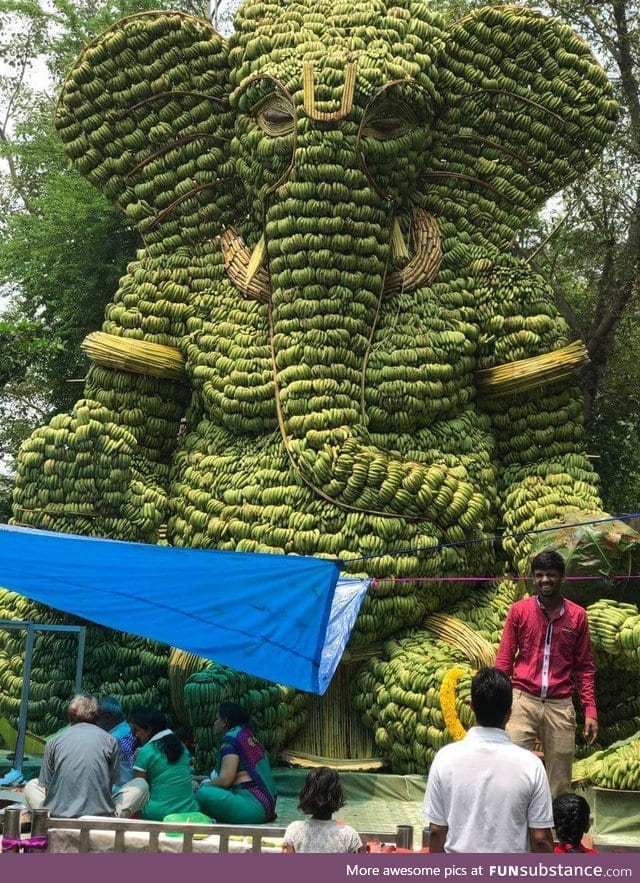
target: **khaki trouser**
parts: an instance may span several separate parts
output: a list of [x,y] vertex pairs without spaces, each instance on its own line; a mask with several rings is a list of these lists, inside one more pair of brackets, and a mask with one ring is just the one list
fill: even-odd
[[[129,782],[114,789],[113,796],[116,817],[129,818],[138,811],[147,803],[149,796],[149,790],[147,782],[142,778],[134,778]],[[26,805],[32,810],[42,808],[46,798],[46,791],[37,778],[31,780],[25,785],[24,794]]]
[[544,762],[553,798],[565,793],[571,791],[571,775],[575,746],[575,734],[576,720],[575,711],[571,697],[560,699],[542,699],[519,690],[514,690],[512,714],[505,728],[513,743],[532,751],[537,738],[541,742],[544,755]]

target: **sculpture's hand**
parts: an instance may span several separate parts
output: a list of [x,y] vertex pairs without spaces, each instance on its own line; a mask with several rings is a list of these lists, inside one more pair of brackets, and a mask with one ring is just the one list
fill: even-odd
[[56,415],[48,425],[37,430],[23,445],[19,455],[19,470],[15,495],[15,521],[33,527],[92,535],[108,536],[116,534],[119,538],[134,539],[149,538],[163,519],[166,499],[161,489],[145,478],[143,460],[136,461],[136,440],[127,429],[113,421],[114,414],[93,400],[87,399],[79,401],[71,415]]

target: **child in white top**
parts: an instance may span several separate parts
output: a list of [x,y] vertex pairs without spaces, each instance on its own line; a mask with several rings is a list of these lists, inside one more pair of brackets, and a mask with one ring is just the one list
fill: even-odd
[[338,775],[335,771],[326,767],[311,770],[299,795],[299,809],[311,816],[309,820],[292,822],[287,828],[284,836],[283,853],[349,853],[364,852],[365,848],[358,833],[351,826],[332,820],[332,814],[345,804],[345,794]]

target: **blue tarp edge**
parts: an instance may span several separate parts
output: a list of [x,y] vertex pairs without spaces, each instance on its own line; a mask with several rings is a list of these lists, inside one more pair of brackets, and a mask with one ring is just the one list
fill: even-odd
[[[340,568],[335,560],[273,554],[182,549],[94,538],[0,525],[0,585],[47,605],[104,626],[161,641],[250,674],[310,692],[324,693],[347,641],[367,586],[351,595],[351,603],[340,607],[350,624],[336,636],[332,612]],[[332,664],[323,663],[328,631],[332,648]]]

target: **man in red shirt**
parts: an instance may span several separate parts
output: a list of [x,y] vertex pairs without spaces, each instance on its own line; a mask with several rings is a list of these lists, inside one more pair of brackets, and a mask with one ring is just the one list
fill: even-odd
[[576,686],[585,716],[584,735],[589,745],[597,741],[598,729],[594,682],[595,671],[586,612],[582,607],[564,598],[561,593],[565,570],[564,560],[556,551],[547,551],[536,555],[531,563],[535,594],[513,604],[508,614],[494,667],[511,676],[514,690],[512,715],[506,729],[514,744],[532,750],[537,738],[542,745],[547,773],[553,798],[571,790],[571,771],[575,747],[575,712],[572,699],[573,690]]

